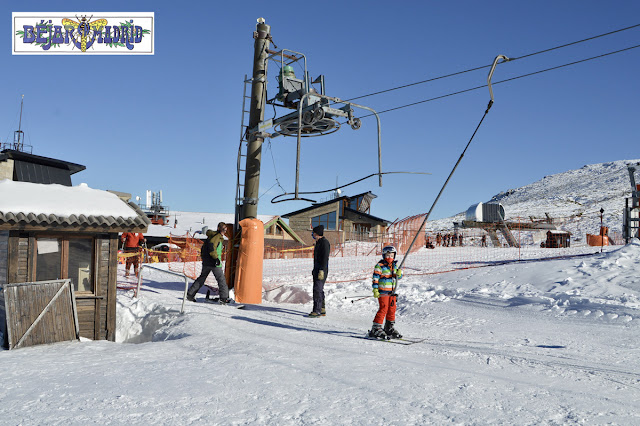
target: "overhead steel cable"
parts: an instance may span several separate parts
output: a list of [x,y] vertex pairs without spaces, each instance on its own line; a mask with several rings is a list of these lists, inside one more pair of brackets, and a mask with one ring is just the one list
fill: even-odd
[[[334,187],[330,189],[318,191],[302,192],[298,192],[298,194],[308,195],[309,194],[320,194],[337,190],[354,184],[378,175],[397,174],[418,174],[429,175],[432,173],[421,172],[395,171],[391,172],[373,173],[369,175],[343,185]],[[284,193],[276,196],[272,198],[271,203],[275,204],[281,202],[298,200],[295,198],[289,198],[282,200],[276,200],[282,197],[295,194],[284,192]],[[314,200],[304,198],[300,198],[300,200],[315,202],[317,202]]]
[[277,173],[275,160],[273,154],[273,149],[271,144],[271,140],[269,138],[268,143],[268,147],[271,154],[272,161],[273,165],[275,178],[275,182],[270,188],[263,192],[263,194],[259,196],[259,199],[271,190],[274,186],[278,185],[283,192],[286,192],[282,186],[279,181],[278,175]]
[[[600,58],[634,49],[640,47],[640,45],[636,45],[630,47],[611,52],[580,60],[557,66],[533,72],[510,78],[498,81],[493,83],[494,85],[511,81],[554,70]],[[487,85],[482,85],[471,88],[439,96],[432,98],[419,101],[380,111],[377,111],[378,115],[388,112],[393,111],[444,98],[472,91],[487,87]],[[369,117],[373,114],[367,114],[369,115],[359,116],[360,119]]]
[[[410,254],[418,236],[422,231],[437,203],[460,163],[491,108],[494,102],[494,98],[492,88],[492,82],[491,80],[496,67],[499,63],[503,63],[510,60],[506,55],[497,55],[494,60],[487,78],[487,86],[489,87],[490,95],[490,100],[484,113],[481,119],[450,173],[440,190],[427,214],[425,216],[419,228],[416,232],[413,239],[405,253],[402,260],[397,268],[401,270],[405,262]],[[394,272],[392,291],[392,296],[396,296],[397,285],[397,278]]]
[[563,48],[584,42],[592,40],[620,32],[635,28],[640,27],[640,23],[635,25],[623,28],[591,37],[562,45],[552,48],[547,49],[532,53],[517,57],[514,57],[510,59],[512,61],[525,58],[536,55]]
[[[348,99],[346,101],[350,101],[393,91],[442,79],[486,68],[490,68],[492,64],[471,68],[466,70],[424,80],[399,86],[371,93]],[[512,61],[525,58],[563,48],[599,38],[638,27],[640,27],[640,23],[632,26],[627,27],[601,34],[587,38],[546,49],[516,57],[512,57],[510,60]]]
[[413,86],[426,83],[435,81],[441,79],[463,74],[469,72],[491,67],[491,65],[486,65],[473,68],[462,71],[441,76],[421,81],[400,86],[368,94],[348,99],[345,101],[348,102],[367,97],[389,92]]

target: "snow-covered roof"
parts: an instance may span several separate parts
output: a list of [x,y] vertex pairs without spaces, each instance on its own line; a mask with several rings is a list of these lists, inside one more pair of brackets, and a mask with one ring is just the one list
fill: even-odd
[[85,183],[72,187],[56,184],[38,184],[26,182],[17,182],[6,179],[0,181],[0,226],[5,225],[24,227],[32,226],[49,227],[59,225],[66,227],[78,227],[108,230],[106,231],[144,230],[150,222],[135,204],[124,202],[116,195],[106,191],[89,188]]
[[[215,230],[219,222],[229,223],[233,224],[235,220],[233,213],[217,213],[195,212],[172,211],[170,214],[168,224],[164,225],[150,224],[144,236],[163,237],[169,237],[170,234],[180,236],[187,234],[193,235],[196,231],[201,231],[204,226]],[[258,215],[257,218],[266,224],[277,216],[271,215]],[[176,218],[178,223],[175,225]]]

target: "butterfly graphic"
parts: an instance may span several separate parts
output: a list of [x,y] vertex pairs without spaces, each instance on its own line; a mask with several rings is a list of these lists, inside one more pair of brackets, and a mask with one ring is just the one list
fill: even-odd
[[98,19],[92,22],[89,22],[92,16],[87,19],[86,15],[79,18],[76,16],[77,21],[66,18],[62,19],[62,24],[66,30],[71,31],[75,30],[76,34],[73,35],[74,39],[74,45],[82,50],[82,52],[86,52],[86,49],[92,45],[96,37],[96,33],[102,30],[107,24],[107,19]]

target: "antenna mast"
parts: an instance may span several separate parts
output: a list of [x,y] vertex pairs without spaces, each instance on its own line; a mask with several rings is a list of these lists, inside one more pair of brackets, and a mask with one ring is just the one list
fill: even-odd
[[24,143],[24,133],[21,129],[21,124],[23,108],[24,99],[24,95],[22,95],[20,115],[19,124],[19,128],[18,130],[14,132],[14,137],[13,148],[18,151],[22,151]]

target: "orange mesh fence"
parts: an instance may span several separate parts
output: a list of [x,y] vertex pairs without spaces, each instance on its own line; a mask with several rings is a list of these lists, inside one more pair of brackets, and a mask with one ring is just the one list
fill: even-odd
[[[194,280],[199,276],[202,270],[201,251],[203,240],[194,237],[188,234],[181,236],[170,234],[169,241],[171,259],[169,262],[169,270],[176,272],[182,273],[186,276]],[[209,274],[204,283],[206,286],[218,288],[213,274]],[[223,262],[227,253],[223,252]]]
[[[599,233],[599,220],[595,228],[594,218],[573,217],[535,220],[519,218],[511,219],[506,224],[498,223],[481,224],[464,222],[439,229],[430,229],[420,232],[404,265],[404,272],[407,277],[431,274],[519,261],[527,261],[571,257],[615,249],[615,246],[588,246],[586,232],[595,229]],[[363,280],[368,282],[371,278],[375,263],[380,259],[382,247],[391,244],[397,248],[399,262],[404,256],[425,218],[424,214],[409,217],[393,223],[384,234],[365,233],[359,235],[351,234],[351,239],[343,243],[333,244],[329,264],[328,284]],[[280,250],[273,248],[265,256],[263,277],[266,291],[288,285],[310,285],[313,265],[313,247],[303,247],[298,249]],[[624,244],[619,232],[608,231],[609,240],[614,244]]]
[[[597,234],[601,232],[599,219],[571,216],[573,217],[537,220],[517,218],[508,220],[506,224],[496,223],[471,223],[463,222],[436,230],[433,223],[427,221],[427,230],[420,232],[404,267],[405,277],[424,275],[519,261],[527,261],[577,256],[615,249],[616,245],[625,244],[621,234],[607,229],[610,246],[589,246],[587,233]],[[375,263],[380,259],[382,248],[390,244],[397,248],[399,262],[405,254],[424,219],[425,215],[416,215],[395,222],[388,227],[387,232],[380,234],[366,232],[349,234],[349,240],[331,246],[327,284],[357,281],[370,281]],[[289,243],[265,244],[263,267],[263,287],[267,291],[286,286],[310,286],[313,266],[313,247],[289,241]],[[201,272],[200,249],[203,241],[188,235],[180,236],[170,235],[170,250],[166,252],[146,251],[144,261],[168,262],[170,270],[184,274],[194,280]],[[210,274],[205,284],[211,287],[217,287],[214,276]],[[128,254],[119,255],[119,260],[124,259]]]

